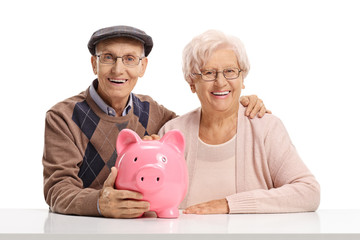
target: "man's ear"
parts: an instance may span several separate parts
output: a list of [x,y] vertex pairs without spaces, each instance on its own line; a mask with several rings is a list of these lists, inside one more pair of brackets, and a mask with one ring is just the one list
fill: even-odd
[[148,62],[148,58],[147,57],[143,57],[145,58],[142,58],[141,63],[141,67],[139,77],[143,77],[145,73]]
[[91,62],[93,71],[96,76],[97,74],[97,57],[95,56],[91,56]]

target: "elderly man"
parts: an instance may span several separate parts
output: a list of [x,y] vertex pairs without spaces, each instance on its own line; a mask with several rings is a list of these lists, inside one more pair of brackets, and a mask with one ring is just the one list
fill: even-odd
[[[149,203],[141,200],[141,193],[113,189],[116,173],[114,166],[117,156],[115,148],[116,137],[121,129],[128,128],[134,130],[140,136],[156,134],[161,127],[169,120],[175,118],[176,114],[154,101],[150,96],[131,93],[138,79],[144,75],[148,61],[148,56],[153,46],[152,38],[144,32],[136,28],[125,26],[116,26],[98,30],[92,36],[88,44],[93,72],[97,76],[88,89],[78,95],[69,98],[53,106],[46,114],[44,151],[42,160],[44,169],[44,195],[47,203],[52,211],[65,214],[100,216],[122,218],[131,218],[139,216],[149,210]],[[248,115],[253,118],[258,111],[260,117],[264,115],[265,109],[261,101],[255,96],[243,98],[241,102],[244,106],[248,106]]]

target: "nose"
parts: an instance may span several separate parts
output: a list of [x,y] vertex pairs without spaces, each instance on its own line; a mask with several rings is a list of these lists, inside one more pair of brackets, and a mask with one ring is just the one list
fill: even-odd
[[215,79],[214,84],[220,87],[225,86],[227,83],[227,79],[224,77],[223,72],[218,72],[217,74],[217,78]]
[[160,167],[156,165],[149,165],[142,167],[138,172],[136,178],[136,182],[139,189],[145,192],[145,191],[150,192],[154,191],[158,189],[163,185],[164,181],[164,170]]
[[112,68],[112,72],[116,74],[121,74],[125,68],[124,64],[123,63],[121,58],[118,58],[116,62],[113,64]]

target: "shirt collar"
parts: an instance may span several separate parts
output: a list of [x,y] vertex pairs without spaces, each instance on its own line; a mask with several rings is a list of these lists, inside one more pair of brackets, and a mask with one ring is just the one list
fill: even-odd
[[[111,107],[104,102],[104,101],[96,91],[98,86],[98,81],[96,78],[90,86],[90,90],[89,88],[90,95],[94,101],[103,112],[110,116],[116,116],[116,111]],[[132,96],[134,94],[130,93],[129,99],[122,113],[122,117],[123,116],[127,115],[132,107],[133,103]]]

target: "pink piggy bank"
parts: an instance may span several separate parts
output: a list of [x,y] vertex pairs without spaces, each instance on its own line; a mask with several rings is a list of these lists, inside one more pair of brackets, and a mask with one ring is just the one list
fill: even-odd
[[177,218],[179,215],[178,207],[186,195],[188,184],[188,175],[186,163],[184,157],[185,141],[182,133],[178,130],[173,130],[168,132],[158,141],[143,141],[134,131],[127,129],[123,129],[119,134],[117,139],[116,146],[118,156],[115,166],[118,170],[118,174],[115,183],[116,189],[137,191],[143,194],[143,200],[150,202],[150,211],[156,212],[157,216],[161,218]]

